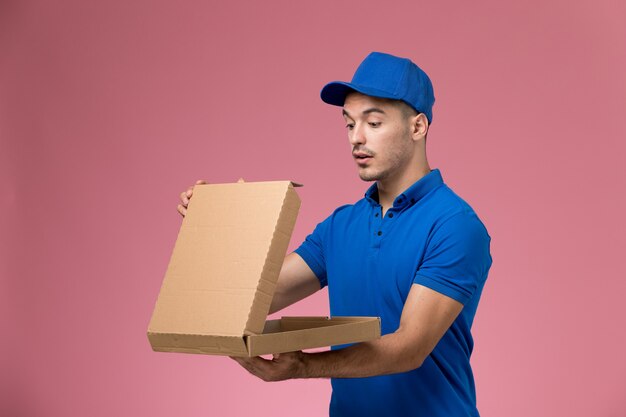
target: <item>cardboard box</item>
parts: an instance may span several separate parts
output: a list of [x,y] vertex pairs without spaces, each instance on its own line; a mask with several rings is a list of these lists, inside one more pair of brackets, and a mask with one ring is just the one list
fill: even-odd
[[380,337],[380,320],[376,317],[284,317],[279,320],[266,321],[279,274],[288,246],[300,205],[300,200],[294,188],[297,184],[287,181],[197,185],[183,221],[147,332],[153,350],[160,351],[237,356],[254,356],[365,341]]

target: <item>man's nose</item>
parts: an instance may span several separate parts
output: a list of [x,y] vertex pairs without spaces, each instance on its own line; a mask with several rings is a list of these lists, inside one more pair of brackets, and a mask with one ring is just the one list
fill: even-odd
[[359,124],[355,124],[355,125],[350,133],[349,138],[351,146],[352,145],[364,144],[366,142],[365,133],[363,127]]

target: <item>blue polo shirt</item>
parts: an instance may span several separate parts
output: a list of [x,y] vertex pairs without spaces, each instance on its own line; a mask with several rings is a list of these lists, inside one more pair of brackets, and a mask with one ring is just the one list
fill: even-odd
[[[364,198],[354,204],[340,207],[316,227],[296,251],[316,274],[322,286],[328,286],[331,316],[377,316],[381,318],[382,335],[398,330],[402,310],[412,284],[420,284],[461,302],[465,307],[421,367],[409,372],[365,378],[331,379],[333,390],[330,406],[331,417],[402,416],[478,416],[470,357],[473,347],[471,328],[480,296],[492,262],[490,251],[491,237],[473,209],[444,183],[440,171],[434,169],[397,197],[383,218],[375,182],[367,191]],[[333,346],[338,349],[346,346]]]

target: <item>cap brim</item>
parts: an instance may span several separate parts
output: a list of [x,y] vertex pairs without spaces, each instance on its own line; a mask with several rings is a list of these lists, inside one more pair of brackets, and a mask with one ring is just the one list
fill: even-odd
[[325,85],[322,89],[320,95],[323,101],[329,104],[339,106],[343,106],[347,95],[354,91],[358,92],[362,94],[374,97],[393,99],[399,99],[399,98],[380,90],[352,84],[347,82],[338,81],[334,81]]

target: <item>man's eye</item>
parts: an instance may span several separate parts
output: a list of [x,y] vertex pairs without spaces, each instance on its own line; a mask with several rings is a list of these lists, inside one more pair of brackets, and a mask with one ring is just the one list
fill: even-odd
[[369,125],[372,127],[378,127],[380,126],[381,122],[369,122]]
[[352,130],[354,126],[353,124],[347,124],[346,127],[348,130]]

